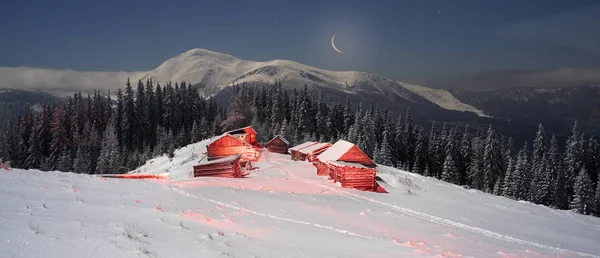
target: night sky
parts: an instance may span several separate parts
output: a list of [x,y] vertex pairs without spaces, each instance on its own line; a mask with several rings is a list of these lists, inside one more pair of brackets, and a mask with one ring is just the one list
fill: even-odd
[[[323,1],[164,1],[148,0],[142,1],[88,0],[62,1],[9,0],[3,2],[0,11],[0,66],[21,66],[79,70],[84,71],[137,71],[153,69],[167,59],[192,48],[203,48],[232,55],[246,60],[263,61],[274,59],[287,59],[329,70],[356,70],[380,74],[394,79],[433,84],[452,78],[493,73],[497,76],[498,71],[521,71],[600,67],[600,1],[567,1],[480,0],[432,1],[369,1],[363,0]],[[344,53],[336,53],[330,45],[331,36],[337,32],[336,44]]]

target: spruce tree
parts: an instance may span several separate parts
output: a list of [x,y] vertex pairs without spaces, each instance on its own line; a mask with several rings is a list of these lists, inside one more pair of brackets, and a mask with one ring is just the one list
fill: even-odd
[[450,183],[457,184],[459,180],[458,175],[458,171],[453,157],[451,151],[447,151],[447,154],[445,160],[443,164],[443,169],[441,178],[442,180]]
[[574,180],[578,175],[581,168],[582,168],[581,155],[582,148],[583,146],[580,141],[581,140],[581,136],[578,129],[578,125],[577,120],[574,124],[572,131],[572,135],[568,139],[566,143],[564,159],[564,166],[565,172],[564,176],[566,187],[566,192],[568,196],[573,196],[573,191]]
[[28,146],[29,144],[29,148],[27,151],[27,157],[25,160],[24,168],[29,169],[41,168],[43,161],[44,163],[44,158],[42,145],[41,134],[42,130],[41,121],[38,121],[33,127],[31,131],[29,138],[28,136],[29,141]]
[[52,134],[52,138],[50,148],[51,152],[49,162],[51,169],[56,169],[59,161],[68,145],[67,132],[63,122],[64,116],[62,107],[58,104],[53,115],[52,126],[51,130]]
[[73,170],[73,160],[71,156],[71,151],[65,148],[61,153],[60,157],[57,162],[56,168],[55,169],[59,171],[68,172]]
[[500,163],[502,158],[495,133],[490,125],[487,132],[487,136],[485,142],[484,152],[483,157],[483,166],[484,186],[483,190],[488,193],[491,193],[497,180],[503,177],[501,165]]
[[99,174],[112,174],[120,172],[121,164],[121,154],[119,150],[118,141],[115,128],[114,122],[109,124],[106,129],[102,141],[102,145],[99,157],[98,159],[96,173]]
[[194,143],[199,142],[202,138],[201,139],[201,134],[199,125],[197,121],[194,121],[192,126],[191,135],[191,142]]
[[600,175],[596,184],[596,188],[595,192],[594,201],[595,215],[599,217],[600,217]]
[[506,170],[503,183],[502,186],[502,191],[501,195],[508,198],[513,198],[515,194],[514,195],[513,187],[514,183],[513,183],[515,179],[513,174],[514,166],[513,158],[509,156]]
[[382,141],[381,146],[378,151],[379,151],[379,155],[381,160],[380,164],[387,166],[393,166],[391,149],[388,135],[390,134],[386,131],[383,132],[383,137]]
[[590,214],[591,210],[592,210],[594,194],[591,181],[587,172],[585,168],[582,168],[579,173],[575,180],[573,188],[574,192],[573,198],[570,204],[570,209],[575,212],[582,214]]
[[134,146],[134,142],[135,132],[134,134],[135,126],[135,116],[134,93],[128,78],[126,85],[125,93],[123,99],[123,116],[121,124],[121,128],[123,145],[124,149],[128,152],[133,150]]
[[534,203],[548,205],[550,204],[550,199],[551,195],[550,190],[550,179],[551,181],[548,165],[549,167],[549,162],[546,154],[543,154],[541,159],[533,171],[534,175],[530,188],[531,188],[531,199]]
[[527,142],[526,142],[518,154],[517,162],[514,169],[512,178],[513,178],[511,185],[512,189],[511,191],[514,195],[517,200],[526,200],[529,195],[530,178],[529,174],[530,170],[529,161],[528,146]]

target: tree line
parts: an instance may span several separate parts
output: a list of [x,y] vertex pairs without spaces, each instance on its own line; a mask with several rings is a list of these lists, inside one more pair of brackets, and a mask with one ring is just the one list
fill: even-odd
[[65,171],[94,174],[121,173],[135,169],[153,157],[164,155],[172,156],[175,149],[221,133],[226,130],[252,125],[258,133],[259,141],[265,142],[275,135],[281,135],[294,145],[307,141],[333,142],[343,139],[354,143],[378,164],[395,167],[448,182],[517,200],[523,200],[560,209],[570,209],[578,213],[600,215],[600,146],[596,139],[579,131],[576,122],[562,152],[554,135],[548,135],[541,124],[534,140],[521,146],[514,146],[511,138],[496,133],[493,128],[461,128],[433,122],[429,128],[415,124],[409,109],[394,118],[388,109],[381,110],[373,103],[368,107],[351,103],[330,103],[320,94],[310,94],[307,88],[286,90],[281,83],[265,86],[234,86],[228,108],[221,107],[215,100],[202,98],[194,87],[183,82],[162,86],[149,80],[144,83],[139,80],[135,92],[128,80],[124,92],[118,91],[116,101],[108,94],[96,92],[91,96],[84,97],[79,93],[51,105],[42,106],[39,111],[26,110],[18,119],[5,125],[0,136],[0,157],[10,160],[15,167]]

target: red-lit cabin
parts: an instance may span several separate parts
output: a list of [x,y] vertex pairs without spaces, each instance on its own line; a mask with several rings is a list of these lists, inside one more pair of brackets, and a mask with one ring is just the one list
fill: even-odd
[[301,160],[307,160],[311,162],[320,154],[329,148],[332,144],[327,142],[325,143],[318,143],[299,150],[300,157],[298,158]]
[[257,134],[255,130],[250,126],[245,127],[237,129],[226,132],[228,134],[250,144],[251,145],[256,147],[258,145],[256,140],[257,138]]
[[307,147],[310,146],[317,144],[317,142],[313,142],[309,141],[293,147],[289,149],[290,155],[292,160],[297,160],[301,158],[301,156],[299,152],[299,150]]
[[285,154],[288,152],[289,142],[282,136],[278,135],[264,145],[269,149],[269,153],[270,152]]
[[207,145],[207,151],[208,161],[213,160],[239,154],[242,155],[241,158],[242,163],[244,164],[248,161],[256,161],[258,158],[258,150],[248,143],[242,140],[227,133],[226,133],[218,139],[214,141]]
[[[328,174],[330,179],[336,182],[340,182],[344,188],[354,188],[364,190],[373,191],[375,188],[376,165],[370,158],[355,145],[346,141],[340,140],[319,155],[314,163],[317,168],[318,175]],[[325,172],[325,167],[327,172]]]
[[247,175],[241,167],[241,159],[242,155],[238,154],[227,157],[209,161],[205,161],[198,164],[194,166],[194,177],[208,176],[219,177],[225,177],[234,178],[243,177]]

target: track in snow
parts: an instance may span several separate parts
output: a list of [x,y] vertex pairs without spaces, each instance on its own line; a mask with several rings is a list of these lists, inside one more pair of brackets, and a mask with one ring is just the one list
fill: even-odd
[[281,217],[245,208],[215,200],[208,198],[201,197],[190,193],[184,190],[178,189],[176,187],[170,186],[169,189],[179,194],[212,203],[225,207],[236,210],[247,212],[256,215],[273,219],[297,224],[313,226],[319,228],[331,231],[342,234],[361,238],[371,240],[376,240],[376,238],[356,233],[350,231],[337,228],[330,226],[321,225],[321,224],[304,221],[290,218]]
[[354,193],[340,188],[328,186],[316,181],[303,179],[297,176],[291,171],[287,169],[278,162],[272,162],[280,169],[286,172],[289,177],[304,183],[316,185],[326,188],[332,191],[356,201],[363,202],[367,202],[388,208],[408,216],[440,225],[450,227],[456,228],[488,237],[508,242],[520,244],[547,250],[570,253],[584,257],[589,257],[600,258],[599,255],[590,254],[582,252],[578,252],[528,241],[480,228],[453,221],[428,214],[377,200]]

